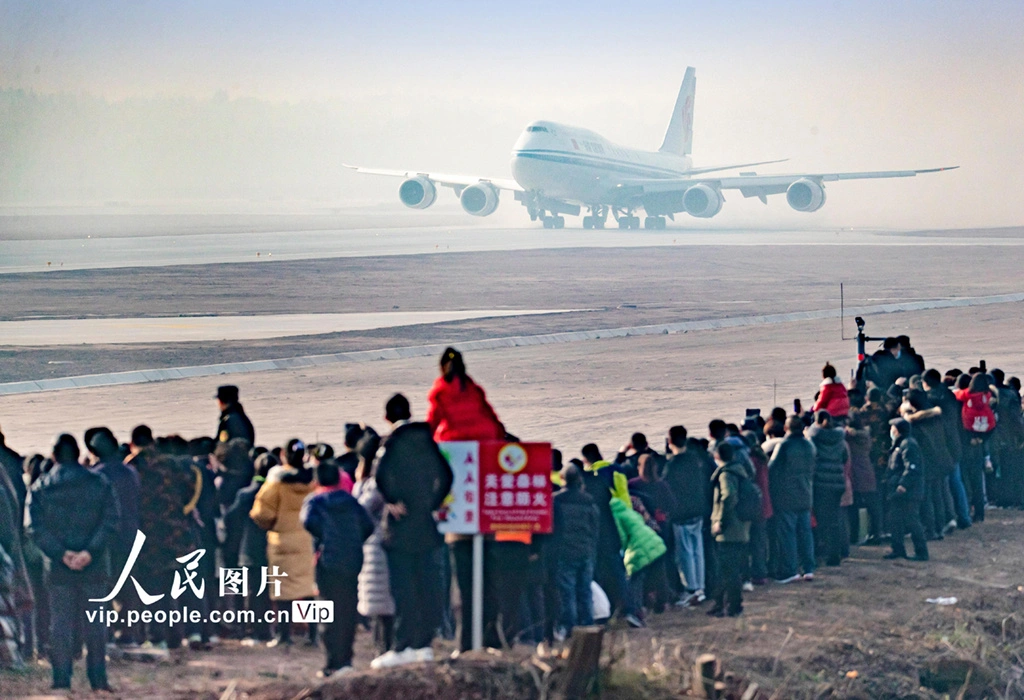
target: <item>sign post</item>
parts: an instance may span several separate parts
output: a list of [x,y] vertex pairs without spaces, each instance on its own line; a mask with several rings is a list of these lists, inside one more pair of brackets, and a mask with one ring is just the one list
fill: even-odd
[[545,534],[552,532],[553,518],[552,487],[550,478],[551,462],[551,445],[546,443],[510,443],[487,441],[483,442],[452,442],[439,444],[453,471],[452,491],[441,511],[439,529],[444,534],[473,535],[472,592],[472,644],[474,649],[483,648],[484,548],[484,534],[526,535]]

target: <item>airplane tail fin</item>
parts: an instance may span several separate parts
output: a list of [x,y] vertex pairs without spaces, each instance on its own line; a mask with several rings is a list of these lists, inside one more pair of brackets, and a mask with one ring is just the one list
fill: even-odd
[[672,116],[660,151],[680,155],[689,155],[692,151],[693,132],[692,131],[695,88],[695,71],[694,67],[688,67],[686,71]]

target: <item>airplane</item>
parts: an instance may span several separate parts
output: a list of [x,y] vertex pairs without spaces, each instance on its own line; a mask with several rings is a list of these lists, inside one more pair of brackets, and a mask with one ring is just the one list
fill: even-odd
[[438,186],[452,188],[466,213],[482,218],[496,211],[501,191],[510,191],[526,208],[532,221],[541,220],[545,228],[564,228],[564,215],[578,216],[584,207],[590,212],[581,220],[584,229],[604,229],[610,212],[621,229],[639,229],[640,219],[635,212],[644,210],[646,229],[665,229],[667,219],[683,212],[699,219],[715,217],[722,209],[725,190],[737,190],[745,197],[757,197],[767,205],[767,196],[785,193],[788,206],[799,212],[816,212],[826,203],[825,182],[859,179],[897,178],[955,169],[960,166],[893,171],[759,175],[755,172],[707,177],[712,173],[783,162],[778,160],[697,168],[692,163],[693,115],[696,78],[694,67],[687,68],[661,148],[655,153],[616,145],[593,131],[548,121],[536,121],[528,125],[517,141],[511,155],[512,180],[440,173],[388,170],[345,165],[361,173],[405,178],[399,187],[400,202],[413,209],[426,209],[436,201]]

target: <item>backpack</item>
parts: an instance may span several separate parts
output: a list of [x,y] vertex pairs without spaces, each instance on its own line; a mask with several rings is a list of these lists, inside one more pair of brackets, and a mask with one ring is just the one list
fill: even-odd
[[735,510],[736,517],[740,520],[746,522],[753,522],[761,519],[763,511],[763,498],[761,490],[751,479],[744,477],[739,479],[739,489],[738,498]]

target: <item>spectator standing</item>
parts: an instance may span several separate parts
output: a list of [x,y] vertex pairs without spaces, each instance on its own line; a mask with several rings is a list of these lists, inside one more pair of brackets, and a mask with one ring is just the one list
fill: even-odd
[[363,565],[358,578],[358,613],[371,620],[374,643],[378,656],[385,654],[393,647],[395,604],[391,594],[387,556],[381,544],[383,535],[382,527],[386,504],[377,486],[373,468],[373,461],[380,444],[380,437],[371,429],[367,429],[356,445],[354,452],[358,457],[359,462],[356,472],[356,483],[352,494],[366,510],[375,527],[374,533],[363,543]]
[[920,504],[924,496],[924,474],[921,464],[921,452],[917,442],[912,436],[912,425],[904,419],[894,419],[891,427],[892,449],[887,484],[887,497],[891,503],[891,551],[884,557],[888,559],[907,558],[905,547],[905,536],[909,531],[914,545],[915,560],[927,561],[929,556],[924,530],[920,520]]
[[434,430],[429,423],[412,422],[409,401],[399,393],[387,401],[385,418],[393,426],[392,432],[383,440],[376,464],[376,484],[386,504],[383,534],[383,545],[387,554],[391,587],[396,607],[395,648],[373,660],[371,667],[380,668],[433,660],[432,640],[442,621],[441,561],[443,545],[433,514],[443,503],[451,488],[453,478],[451,469],[433,439]]
[[102,615],[105,604],[91,601],[106,598],[109,569],[108,549],[118,530],[118,508],[113,488],[104,476],[91,472],[79,464],[80,451],[74,436],[64,434],[59,436],[53,449],[54,468],[36,482],[31,493],[30,518],[31,535],[49,562],[49,585],[51,618],[50,651],[54,689],[68,689],[71,683],[75,630],[82,624],[87,650],[87,675],[93,691],[109,691],[106,668],[106,629],[102,617],[89,621],[87,611]]
[[[303,463],[305,445],[300,439],[292,439],[287,443],[284,453],[284,464],[272,469],[257,494],[250,516],[257,525],[267,531],[267,558],[271,573],[288,575],[275,581],[281,583],[268,583],[270,597],[279,611],[290,610],[292,601],[310,599],[316,594],[314,575],[313,543],[310,534],[302,526],[299,515],[305,497],[314,490],[313,473]],[[272,647],[291,644],[291,621],[277,624],[277,637],[267,644]],[[315,640],[315,626],[310,625],[309,640]]]
[[255,445],[255,432],[252,424],[239,400],[239,390],[237,386],[231,385],[219,386],[215,396],[220,410],[220,416],[217,434],[217,441],[226,443],[235,438],[242,438],[248,441],[250,447]]
[[599,512],[593,498],[583,490],[582,474],[576,466],[570,465],[561,471],[566,486],[557,492],[553,499],[554,524],[550,545],[555,565],[555,579],[561,603],[560,627],[563,634],[567,637],[576,625],[593,625],[593,604],[591,592],[600,529]]
[[736,457],[733,446],[727,442],[719,442],[715,450],[717,468],[712,476],[713,496],[713,509],[711,519],[711,531],[718,547],[721,582],[716,593],[715,604],[708,614],[714,616],[737,616],[743,613],[742,590],[744,561],[748,551],[750,523],[740,519],[736,512],[742,480],[748,478],[747,470]]
[[[799,416],[793,415],[787,421],[785,438],[774,448],[769,464],[769,490],[773,506],[774,529],[778,538],[780,558],[777,574],[779,583],[791,583],[802,579],[813,580],[816,565],[814,553],[814,539],[811,527],[811,510],[813,502],[813,486],[816,455],[814,444],[804,436],[804,422]],[[804,571],[801,578],[800,567]]]
[[834,425],[830,413],[821,409],[816,415],[814,424],[807,433],[814,445],[816,454],[813,489],[813,509],[818,525],[817,531],[821,534],[821,544],[827,566],[840,566],[843,542],[846,535],[840,503],[846,487],[845,467],[850,457],[843,429]]
[[687,606],[704,601],[705,596],[704,519],[710,515],[710,484],[708,466],[710,459],[706,451],[697,440],[688,437],[685,427],[680,425],[670,428],[668,436],[668,450],[670,455],[665,467],[665,481],[675,497],[677,508],[673,521],[679,572],[684,580],[688,595],[679,601]]
[[352,670],[353,646],[355,635],[358,599],[358,577],[364,562],[363,555],[364,542],[374,531],[373,523],[363,507],[344,489],[340,477],[343,473],[332,460],[323,460],[316,469],[317,490],[305,499],[300,514],[301,523],[313,537],[316,554],[316,580],[320,599],[333,602],[334,612],[333,622],[322,625],[321,634],[326,654],[326,665],[319,675],[324,678]]

